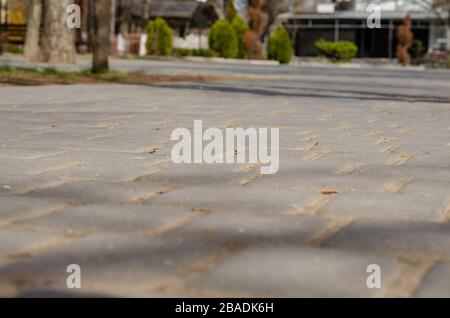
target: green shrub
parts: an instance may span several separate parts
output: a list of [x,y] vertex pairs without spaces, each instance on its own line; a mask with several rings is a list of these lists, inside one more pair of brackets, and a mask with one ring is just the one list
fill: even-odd
[[209,43],[209,47],[214,51],[218,53],[221,57],[228,58],[233,58],[237,57],[238,53],[238,40],[236,34],[233,29],[230,23],[226,19],[222,19],[215,22],[211,28],[208,37]]
[[182,57],[191,56],[192,54],[191,50],[190,49],[182,48],[174,48],[173,50],[173,54],[176,56]]
[[285,28],[280,26],[270,35],[267,48],[268,58],[272,60],[276,60],[283,64],[286,64],[290,62],[292,57],[293,52],[292,47],[292,43],[288,33]]
[[214,55],[213,51],[209,49],[196,49],[192,51],[192,55],[194,56],[205,57],[213,57]]
[[1,65],[0,66],[0,73],[10,73],[12,72],[12,68],[9,65],[3,64]]
[[231,24],[232,27],[236,35],[238,43],[238,52],[237,57],[241,59],[244,59],[248,57],[248,50],[244,42],[244,36],[247,30],[248,30],[248,26],[247,25],[240,16],[236,16],[233,20]]
[[16,54],[23,54],[23,46],[11,44],[8,44],[7,46],[7,50],[9,53]]
[[340,41],[334,42],[321,39],[317,41],[316,40],[315,45],[321,55],[326,57],[334,62],[339,62],[348,61],[357,55],[358,51],[358,47],[354,43],[347,41]]
[[178,48],[174,48],[173,51],[174,55],[182,57],[192,56],[207,57],[213,57],[213,51],[209,49],[194,49]]
[[56,76],[60,74],[60,72],[53,67],[46,67],[39,71],[39,72],[41,75],[46,76]]
[[149,22],[147,28],[147,34],[148,36],[146,45],[148,54],[153,55],[165,56],[171,54],[173,37],[172,30],[163,18],[158,18]]
[[419,65],[424,63],[426,53],[426,49],[423,44],[424,43],[420,40],[416,39],[408,51],[411,57],[413,66],[414,65]]

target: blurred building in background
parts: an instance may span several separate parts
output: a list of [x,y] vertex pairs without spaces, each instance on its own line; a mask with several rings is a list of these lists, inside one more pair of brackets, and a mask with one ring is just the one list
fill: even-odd
[[[444,48],[448,46],[449,38],[448,29],[443,21],[435,13],[423,6],[410,0],[288,0],[290,11],[280,15],[279,20],[289,31],[294,43],[295,52],[297,56],[314,56],[318,54],[314,44],[315,41],[322,38],[327,40],[336,41],[342,40],[354,42],[359,47],[359,57],[376,57],[391,58],[395,57],[395,49],[397,42],[395,31],[407,14],[411,16],[413,24],[412,29],[415,39],[421,42],[425,50],[437,48]],[[368,28],[367,19],[370,14],[367,9],[370,4],[378,4],[381,9],[381,28]]]
[[4,46],[9,45],[16,47],[23,43],[25,35],[26,29],[27,5],[27,0],[0,0],[0,45]]

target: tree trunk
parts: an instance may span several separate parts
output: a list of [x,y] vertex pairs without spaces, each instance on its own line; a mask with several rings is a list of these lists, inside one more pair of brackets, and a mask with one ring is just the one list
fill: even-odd
[[149,19],[150,13],[150,0],[144,0],[143,9],[143,18],[145,26],[144,26],[145,28],[147,24]]
[[44,0],[44,32],[42,40],[42,53],[43,61],[49,63],[75,63],[76,56],[75,43],[75,31],[68,28],[66,24],[67,15],[66,8],[74,2],[71,0]]
[[111,0],[95,0],[95,30],[94,43],[93,62],[92,71],[96,73],[106,72],[109,71],[109,67],[108,56],[110,52],[111,19]]
[[33,61],[38,60],[40,51],[39,43],[40,37],[40,29],[42,18],[42,0],[28,0],[28,7],[27,28],[25,44],[24,51],[24,55]]

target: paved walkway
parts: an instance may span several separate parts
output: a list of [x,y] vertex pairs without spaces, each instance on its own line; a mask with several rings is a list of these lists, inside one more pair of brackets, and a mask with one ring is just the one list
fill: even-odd
[[[372,297],[450,296],[450,76],[448,72],[399,71],[367,69],[311,68],[224,65],[172,62],[117,62],[117,69],[138,67],[145,71],[177,73],[207,72],[217,74],[250,73],[259,79],[212,83],[175,83],[155,85],[89,85],[0,88],[0,296],[25,295],[61,295],[75,293],[66,287],[66,267],[70,264],[80,264],[82,272],[82,289],[76,292],[87,295],[142,296],[292,296]],[[192,128],[194,119],[202,119],[205,127],[280,127],[280,171],[274,175],[260,175],[259,165],[174,165],[170,158],[172,130],[179,127]],[[378,264],[381,269],[381,289],[369,289],[366,284],[368,264]]]

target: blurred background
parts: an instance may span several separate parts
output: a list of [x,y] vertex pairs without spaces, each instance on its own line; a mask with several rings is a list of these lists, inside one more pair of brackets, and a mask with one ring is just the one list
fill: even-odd
[[[449,12],[450,0],[249,0],[106,0],[112,12],[108,18],[109,23],[111,54],[122,56],[135,56],[158,55],[162,52],[148,52],[148,26],[150,21],[161,17],[170,28],[172,33],[170,53],[183,56],[190,55],[231,57],[236,58],[270,58],[278,54],[271,54],[267,48],[271,33],[280,26],[288,32],[293,57],[314,57],[327,54],[316,42],[320,40],[335,42],[352,42],[358,49],[351,57],[373,59],[398,59],[399,42],[398,27],[404,24],[404,18],[408,16],[412,19],[408,29],[412,34],[407,37],[404,46],[411,56],[407,63],[433,63],[441,58],[443,66],[447,66],[450,37],[449,24]],[[33,7],[53,0],[0,0],[0,17],[1,47],[3,52],[22,53],[25,47],[27,35],[27,25],[33,24]],[[210,32],[215,23],[226,18],[231,24],[235,16],[239,17],[245,25],[241,36],[237,31],[238,47],[244,42],[245,53],[228,54],[212,46]],[[93,51],[96,25],[95,0],[77,0],[75,1],[59,1],[67,4],[73,2],[81,6],[81,28],[76,30],[74,38],[76,53],[88,53]],[[379,28],[371,28],[366,24],[370,13],[367,9],[372,4],[379,5],[381,18]],[[43,18],[39,22],[40,28],[44,27],[45,22]],[[245,35],[247,27],[254,33]]]

